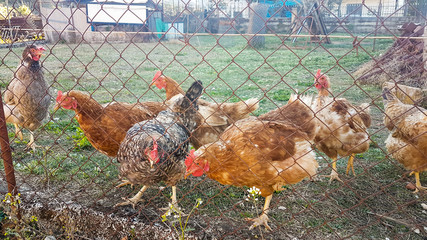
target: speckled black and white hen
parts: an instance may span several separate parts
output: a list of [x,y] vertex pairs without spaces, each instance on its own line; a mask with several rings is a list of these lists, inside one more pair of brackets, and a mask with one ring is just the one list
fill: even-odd
[[118,152],[118,158],[120,175],[128,180],[133,184],[141,184],[145,186],[133,197],[115,206],[121,206],[130,204],[134,206],[140,200],[143,193],[149,187],[163,180],[167,185],[172,186],[172,204],[176,209],[176,185],[179,180],[183,179],[186,169],[184,161],[188,153],[189,141],[190,136],[201,120],[197,113],[198,108],[197,101],[203,90],[201,81],[195,81],[184,95],[180,94],[174,97],[167,102],[168,107],[166,111],[160,112],[156,118],[150,120],[139,122],[129,129],[125,138],[122,142]]

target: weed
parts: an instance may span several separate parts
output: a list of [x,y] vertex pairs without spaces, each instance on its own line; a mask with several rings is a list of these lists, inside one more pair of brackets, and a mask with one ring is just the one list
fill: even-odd
[[76,148],[74,148],[74,151],[81,151],[82,149],[91,148],[92,146],[91,144],[80,127],[78,127],[77,126],[76,131],[71,137],[73,140],[76,146]]
[[[190,230],[188,228],[187,230],[187,225],[191,215],[192,215],[193,211],[199,207],[203,202],[200,197],[196,200],[196,204],[192,207],[192,209],[188,215],[184,222],[183,221],[183,213],[178,209],[171,203],[169,203],[169,208],[165,214],[161,216],[162,218],[162,222],[170,221],[171,222],[174,229],[178,235],[180,240],[184,240],[185,238],[185,233]],[[176,225],[178,222],[179,226],[179,231]]]

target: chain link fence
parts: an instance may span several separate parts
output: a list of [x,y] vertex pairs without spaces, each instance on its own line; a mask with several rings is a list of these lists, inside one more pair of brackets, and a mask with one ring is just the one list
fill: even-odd
[[[0,45],[0,76],[5,117],[0,132],[4,170],[0,171],[2,180],[0,188],[5,197],[0,209],[1,234],[8,239],[332,239],[427,239],[427,197],[418,182],[426,184],[427,155],[426,126],[427,86],[425,40],[426,7],[424,1],[365,1],[356,4],[345,1],[263,1],[136,1],[10,1],[0,1],[1,40]],[[152,118],[164,110],[172,111],[176,93],[185,93],[196,80],[202,80],[203,90],[196,115],[177,120],[185,140],[178,140],[172,135],[167,152],[162,138],[147,132],[148,141],[132,148],[130,135],[122,142],[131,125]],[[211,166],[198,169],[202,176],[183,178],[190,163],[188,144],[198,157],[204,156]],[[151,169],[164,177],[146,179],[147,190],[141,188],[145,183],[136,179]],[[116,206],[143,191],[142,198],[135,204]],[[260,225],[249,230],[258,216],[268,216],[269,231],[260,217]],[[156,121],[155,128],[173,128],[163,120]],[[175,160],[176,172],[161,168]],[[134,156],[122,157],[130,151],[144,156],[144,161]],[[329,90],[322,90],[326,85],[324,75],[329,77]],[[176,185],[176,195],[170,185]],[[155,161],[150,169],[149,159]],[[127,160],[131,167],[123,167]]]

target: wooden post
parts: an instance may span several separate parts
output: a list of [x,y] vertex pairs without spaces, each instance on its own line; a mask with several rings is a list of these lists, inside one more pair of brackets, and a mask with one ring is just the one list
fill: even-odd
[[[8,187],[8,192],[12,194],[12,196],[15,196],[18,192],[16,185],[16,181],[14,173],[14,169],[9,141],[8,133],[6,123],[3,107],[0,107],[0,137],[1,155],[3,159],[5,174]],[[2,99],[1,92],[0,93],[0,99]]]
[[424,74],[427,78],[427,22],[426,20],[426,24],[424,28],[424,32],[423,36],[424,46],[423,56],[424,66]]

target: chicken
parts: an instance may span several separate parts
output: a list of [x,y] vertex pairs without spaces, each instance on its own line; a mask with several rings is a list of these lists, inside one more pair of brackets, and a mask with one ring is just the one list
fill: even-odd
[[[258,99],[253,98],[245,101],[241,101],[236,103],[211,103],[202,99],[198,100],[199,108],[198,113],[202,116],[203,122],[193,133],[190,141],[193,147],[197,149],[204,145],[218,140],[218,136],[229,126],[240,119],[248,118],[249,114],[259,108]],[[160,89],[166,89],[166,100],[170,99],[177,94],[183,93],[183,91],[178,83],[174,79],[164,76],[159,70],[153,78],[153,84]]]
[[271,230],[268,224],[268,215],[270,202],[274,191],[283,190],[283,186],[297,183],[308,177],[313,177],[316,173],[318,166],[311,144],[318,130],[317,120],[309,107],[313,99],[309,97],[297,98],[294,94],[288,104],[263,115],[258,118],[252,117],[240,120],[226,129],[221,135],[218,141],[203,146],[196,151],[191,151],[185,162],[187,168],[186,175],[200,176],[204,173],[210,178],[224,185],[255,187],[259,188],[262,196],[266,198],[262,214],[258,218],[252,219],[253,223],[250,229],[263,224],[267,229]]
[[415,174],[416,184],[416,188],[415,192],[419,192],[421,190],[426,190],[426,187],[423,187],[420,182],[419,173],[422,172],[427,171],[427,111],[426,109],[409,104],[404,104],[394,95],[390,92],[388,88],[383,88],[383,96],[385,108],[385,113],[384,122],[386,126],[391,132],[385,142],[386,143],[386,147],[391,156],[401,163],[408,170],[412,170],[411,174]]
[[30,132],[30,140],[27,145],[27,149],[32,148],[34,152],[37,145],[36,146],[34,139],[34,131],[41,126],[43,120],[47,115],[51,99],[51,95],[49,93],[49,88],[44,78],[44,75],[39,60],[45,50],[43,47],[32,45],[25,47],[22,56],[23,58],[14,75],[14,79],[9,84],[4,94],[4,102],[3,106],[7,123],[13,123],[15,127],[15,133],[23,141],[23,135],[20,127],[27,128]]
[[315,139],[315,144],[318,149],[332,159],[332,171],[329,177],[331,182],[335,179],[341,181],[338,175],[336,164],[338,155],[345,157],[350,155],[347,166],[346,173],[347,175],[351,167],[354,176],[355,174],[353,164],[355,154],[364,152],[368,150],[370,142],[367,130],[371,123],[370,111],[369,104],[365,103],[359,106],[355,106],[347,100],[343,98],[333,98],[329,97],[330,90],[329,89],[330,85],[329,76],[322,74],[320,69],[316,73],[315,86],[318,90],[318,95],[312,107],[320,123],[320,129]]
[[197,100],[203,91],[202,82],[198,81],[193,83],[184,96],[180,94],[175,96],[168,101],[168,109],[159,113],[156,118],[138,123],[129,129],[125,138],[121,144],[118,153],[118,161],[120,164],[120,174],[134,184],[142,184],[144,186],[134,197],[116,205],[121,206],[131,204],[135,207],[135,205],[140,199],[143,193],[148,187],[161,181],[163,181],[168,185],[172,186],[172,203],[173,209],[178,210],[176,195],[176,183],[183,178],[185,173],[185,166],[184,161],[188,153],[189,141],[190,135],[200,122],[197,113]]
[[77,120],[82,130],[89,141],[95,149],[108,156],[112,157],[116,157],[121,142],[125,137],[128,130],[136,123],[156,117],[159,112],[165,110],[166,106],[162,103],[156,102],[145,102],[132,104],[120,102],[112,102],[102,105],[87,94],[83,92],[75,90],[63,93],[59,90],[56,101],[55,110],[61,107],[75,111]]

